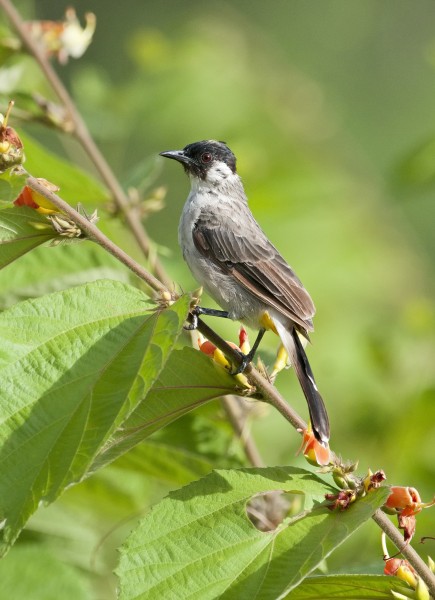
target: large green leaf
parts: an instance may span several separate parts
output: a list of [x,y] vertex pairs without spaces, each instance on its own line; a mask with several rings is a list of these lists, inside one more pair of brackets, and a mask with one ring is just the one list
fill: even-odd
[[382,576],[384,575],[330,575],[326,576],[320,576],[308,577],[295,589],[285,596],[285,600],[392,600],[391,589],[399,591],[399,587],[397,578]]
[[95,467],[99,467],[125,452],[157,430],[186,413],[212,399],[228,394],[237,393],[236,380],[224,369],[216,364],[207,356],[191,348],[184,348],[180,350],[174,350],[168,360],[164,368],[145,399],[140,403],[123,425],[122,430],[117,431],[97,459]]
[[0,472],[0,513],[5,522],[2,532],[4,551],[13,541],[28,518],[41,500],[49,502],[55,499],[65,487],[83,478],[95,457],[113,433],[134,410],[153,384],[171,352],[185,320],[190,300],[184,296],[168,310],[150,311],[144,295],[138,289],[116,282],[103,280],[19,304],[0,314],[0,376],[2,384],[0,391]]
[[[47,246],[38,248],[22,257],[17,265],[12,265],[0,271],[0,308],[4,309],[18,302],[71,287],[101,279],[116,279],[128,284],[131,280],[131,273],[118,261],[98,245],[89,241],[78,243],[61,245],[54,247]],[[0,257],[2,252],[0,245]]]
[[[352,505],[348,510],[334,513],[319,505],[325,494],[334,490],[315,475],[304,470],[290,467],[217,471],[171,494],[156,506],[131,535],[121,549],[121,559],[117,572],[121,580],[121,600],[163,598],[167,600],[198,599],[204,600],[218,598],[244,600],[264,600],[280,598],[294,588],[322,562],[328,555],[374,513],[383,503],[389,492],[386,488],[375,491]],[[246,516],[246,504],[252,496],[272,490],[281,490],[305,495],[309,508],[295,516],[287,518],[274,531],[262,532],[255,528]]]
[[0,269],[4,267],[36,247],[57,236],[53,228],[45,216],[40,214],[34,210],[26,207],[12,207],[0,209]]

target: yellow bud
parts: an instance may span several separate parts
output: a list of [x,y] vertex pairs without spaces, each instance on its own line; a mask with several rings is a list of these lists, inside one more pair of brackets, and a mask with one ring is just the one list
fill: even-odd
[[401,565],[397,570],[395,574],[398,578],[404,581],[414,589],[416,588],[418,582],[416,577],[412,571],[405,565]]

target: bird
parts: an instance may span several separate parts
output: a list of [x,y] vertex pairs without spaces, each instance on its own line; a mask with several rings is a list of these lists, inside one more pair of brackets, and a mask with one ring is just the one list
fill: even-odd
[[190,180],[191,187],[180,218],[178,237],[183,256],[194,277],[223,310],[212,309],[196,306],[193,312],[193,328],[197,323],[197,315],[213,315],[239,321],[259,332],[250,353],[245,355],[240,371],[252,360],[266,330],[273,330],[279,336],[294,369],[307,402],[314,436],[323,446],[327,446],[330,435],[329,419],[323,399],[319,392],[301,340],[312,332],[315,309],[312,299],[293,270],[265,234],[251,212],[241,179],[236,171],[236,157],[224,141],[204,140],[186,145],[182,150],[163,151],[159,155],[180,162]]

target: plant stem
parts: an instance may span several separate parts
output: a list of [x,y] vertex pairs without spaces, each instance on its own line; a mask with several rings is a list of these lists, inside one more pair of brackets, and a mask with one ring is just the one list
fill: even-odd
[[403,536],[400,532],[392,523],[386,514],[382,510],[378,509],[372,517],[377,524],[385,533],[398,549],[414,568],[418,574],[427,586],[432,597],[435,598],[435,576],[419,555],[411,545],[404,543]]
[[66,109],[73,128],[72,132],[78,140],[95,166],[104,182],[110,191],[118,208],[124,215],[125,219],[137,242],[147,259],[152,259],[152,267],[158,278],[167,285],[171,284],[157,256],[151,252],[151,242],[135,211],[131,211],[129,201],[108,163],[93,140],[85,123],[77,109],[69,93],[49,61],[40,45],[34,40],[18,12],[9,0],[0,0],[0,4],[16,30],[24,46],[35,59],[39,65],[47,80]]
[[256,467],[263,467],[264,463],[260,454],[251,436],[247,434],[246,428],[247,414],[248,410],[245,404],[246,400],[238,396],[232,395],[227,395],[222,398],[222,403],[228,419],[242,443],[247,457],[251,464]]

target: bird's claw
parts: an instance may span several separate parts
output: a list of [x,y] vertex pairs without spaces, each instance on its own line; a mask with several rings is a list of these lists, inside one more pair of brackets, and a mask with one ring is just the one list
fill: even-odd
[[190,322],[184,325],[184,329],[188,331],[196,330],[198,326],[198,315],[199,313],[198,306],[196,306],[190,311],[191,318]]
[[252,353],[245,354],[240,351],[238,351],[241,361],[237,367],[229,373],[234,376],[243,373],[251,361],[252,361],[253,357]]

